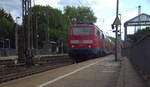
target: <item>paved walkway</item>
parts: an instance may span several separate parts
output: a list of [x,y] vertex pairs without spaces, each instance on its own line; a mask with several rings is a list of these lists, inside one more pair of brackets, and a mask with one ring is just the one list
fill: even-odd
[[147,87],[142,79],[134,68],[130,61],[128,61],[130,60],[125,57],[123,57],[123,58],[122,62],[123,60],[121,67],[122,67],[121,70],[120,75],[118,80],[118,84],[117,87]]
[[122,68],[120,68],[120,64],[119,62],[115,62],[114,59],[115,59],[113,55],[107,55],[109,56],[101,57],[99,58],[86,61],[76,64],[74,64],[67,66],[59,68],[45,72],[37,74],[23,78],[15,80],[10,81],[5,83],[0,84],[0,87],[146,87],[142,80],[138,75],[132,66],[130,62],[127,58],[124,57],[123,59]]
[[112,55],[107,55],[109,56],[101,57],[99,58],[86,61],[76,64],[74,64],[56,69],[45,72],[30,76],[20,79],[11,81],[1,84],[0,83],[0,87],[116,87],[117,80],[119,75],[119,62],[115,62],[114,60],[114,56]]

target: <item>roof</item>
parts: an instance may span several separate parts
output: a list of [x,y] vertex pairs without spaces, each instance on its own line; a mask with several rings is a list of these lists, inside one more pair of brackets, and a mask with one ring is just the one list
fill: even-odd
[[124,23],[124,26],[145,26],[150,25],[150,15],[143,13],[129,20]]

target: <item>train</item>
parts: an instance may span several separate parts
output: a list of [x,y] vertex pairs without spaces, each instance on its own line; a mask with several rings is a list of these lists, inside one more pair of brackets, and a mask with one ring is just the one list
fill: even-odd
[[108,36],[106,36],[100,28],[95,25],[90,23],[91,24],[74,24],[69,27],[68,34],[68,53],[71,58],[72,58],[77,62],[82,58],[86,59],[85,60],[90,57],[91,58],[103,56],[107,54],[112,53],[114,50],[114,45],[113,43]]

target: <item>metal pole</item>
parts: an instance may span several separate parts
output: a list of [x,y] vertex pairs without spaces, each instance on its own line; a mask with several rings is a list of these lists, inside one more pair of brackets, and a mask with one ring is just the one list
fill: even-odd
[[62,51],[62,55],[63,53],[63,40],[61,43]]
[[45,32],[45,46],[44,44],[45,47],[43,48],[50,49],[50,41],[49,28],[49,13],[48,8],[46,8],[44,14],[45,12],[45,20],[46,24],[45,27],[46,25]]
[[136,33],[136,27],[135,25],[134,34]]
[[29,10],[30,20],[30,37],[31,43],[30,41],[31,47],[29,48],[33,49],[34,48],[33,45],[34,41],[33,43],[33,32],[34,34],[33,30],[32,21],[33,10],[31,9],[30,9],[32,6],[31,2],[32,0],[29,1],[30,5],[29,3]]
[[116,17],[118,17],[118,13],[119,7],[119,0],[117,0],[117,6],[116,10],[117,8],[116,13]]
[[[120,26],[120,37],[121,35],[121,24]],[[119,14],[120,16],[120,22],[121,20],[121,14]]]
[[[121,37],[122,33],[121,35],[122,31],[121,33],[122,27],[120,24],[120,47],[119,45],[120,49],[120,57],[122,57],[122,45],[121,43],[122,41]],[[120,21],[122,21],[121,18],[121,13],[120,16]]]
[[4,43],[4,39],[2,41],[3,45],[3,49],[5,47]]
[[[118,37],[119,39],[118,44],[119,54],[119,58],[121,58],[121,24],[120,27],[120,31],[118,32],[120,32]],[[120,18],[120,22],[121,20],[121,14],[119,14]]]
[[21,18],[20,17],[16,17],[16,23],[15,35],[15,39],[16,51],[18,55],[18,24],[17,26],[18,20],[17,19]]
[[[139,23],[137,24],[140,24],[141,19],[140,18],[141,10],[141,6],[138,6],[138,14],[139,18],[138,21]],[[141,30],[141,26],[139,26],[138,29],[139,30]]]
[[125,28],[124,33],[125,31],[124,39],[125,43],[124,44],[124,48],[128,47],[127,46],[127,25],[125,25],[124,28]]
[[7,42],[8,40],[8,48],[10,48],[10,39],[6,39]]
[[[33,33],[34,38],[33,37],[34,40],[33,43],[34,43],[34,46],[33,47],[37,50],[38,49],[38,34],[37,34],[37,28],[38,28],[37,22],[38,23],[37,20],[38,20],[38,17],[37,17],[38,14],[36,10],[33,11],[34,12],[34,19],[35,19],[35,23],[34,23],[34,26],[33,26],[34,28],[33,28],[33,31],[34,33]],[[35,3],[34,3],[35,4]],[[35,5],[34,6],[35,6]]]
[[10,48],[10,38],[9,40],[9,50]]
[[[118,25],[116,23],[116,34],[115,47],[115,61],[118,61],[118,54],[117,51],[118,53],[117,47],[118,49]],[[118,13],[119,5],[119,0],[117,0],[116,15],[116,19],[118,17]]]
[[115,48],[115,61],[118,61],[118,49],[117,51],[118,45],[118,25],[116,25],[116,35]]
[[30,42],[31,38],[31,15],[32,17],[31,12],[31,0],[22,0],[22,9],[23,13],[22,11],[23,22],[24,36],[24,44],[23,42],[24,46],[24,47],[23,51],[24,50],[23,54],[25,57],[25,61],[23,62],[25,62],[27,66],[29,66],[33,64],[32,59],[33,56],[31,50],[31,40]]
[[46,41],[48,44],[50,39],[49,34],[49,20],[48,9],[46,9],[46,21],[47,25],[46,34],[47,32],[46,37]]

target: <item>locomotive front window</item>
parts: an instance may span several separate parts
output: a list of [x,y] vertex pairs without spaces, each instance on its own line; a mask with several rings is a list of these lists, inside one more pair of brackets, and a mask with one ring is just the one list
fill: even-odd
[[94,32],[93,31],[92,27],[73,27],[72,30],[72,35],[90,35]]

